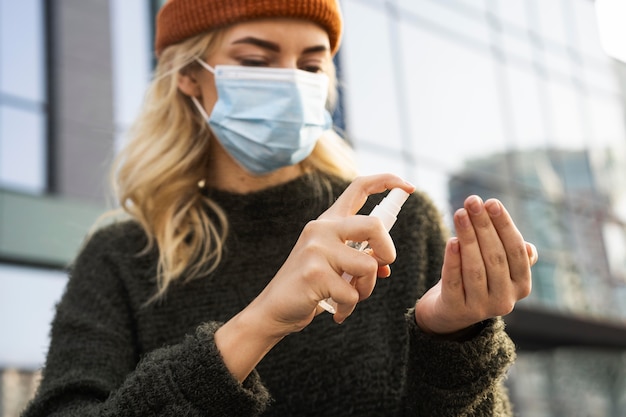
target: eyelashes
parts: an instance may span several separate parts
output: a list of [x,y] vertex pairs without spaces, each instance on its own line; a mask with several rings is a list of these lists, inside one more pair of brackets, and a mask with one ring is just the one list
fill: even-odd
[[[240,58],[236,61],[242,66],[253,67],[266,67],[270,66],[270,61],[265,59],[257,58]],[[298,68],[301,70],[313,73],[318,73],[323,72],[323,67],[318,64],[304,63],[302,64],[298,64]]]
[[264,67],[269,65],[268,61],[257,59],[249,59],[245,58],[243,59],[239,59],[239,64],[243,66],[254,67]]
[[305,71],[314,73],[318,73],[323,71],[323,69],[321,66],[313,65],[308,65],[310,66],[305,66],[300,68],[300,69]]

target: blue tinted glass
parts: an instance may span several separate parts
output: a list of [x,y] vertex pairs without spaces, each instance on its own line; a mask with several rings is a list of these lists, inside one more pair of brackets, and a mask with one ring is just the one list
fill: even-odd
[[23,191],[39,193],[45,191],[45,177],[46,173],[45,166],[46,151],[45,140],[45,117],[43,113],[26,111],[8,106],[0,105],[0,187],[16,189]]
[[45,104],[46,100],[44,24],[42,2],[38,0],[0,0],[0,186],[31,192],[44,192],[46,185],[46,121]]
[[44,67],[45,57],[44,53],[43,30],[42,2],[37,0],[22,0],[18,1],[6,0],[0,0],[0,90],[3,94],[15,96],[25,99],[40,102],[44,100],[45,94]]
[[45,347],[48,343],[49,324],[52,319],[55,304],[59,301],[67,279],[66,273],[60,272],[9,266],[0,264],[0,332],[4,335],[12,335],[5,339],[0,347],[0,368],[38,369],[44,362]]

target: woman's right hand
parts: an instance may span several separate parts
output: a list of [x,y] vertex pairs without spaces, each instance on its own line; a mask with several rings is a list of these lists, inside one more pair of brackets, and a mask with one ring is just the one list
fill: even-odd
[[[369,297],[373,290],[378,276],[385,277],[389,275],[389,264],[395,260],[395,248],[389,234],[379,219],[369,216],[355,216],[369,195],[379,193],[391,188],[400,188],[412,194],[415,187],[391,173],[356,178],[346,189],[333,205],[317,219],[308,223],[305,227],[288,258],[272,280],[253,302],[216,332],[216,341],[228,367],[235,376],[243,380],[269,350],[285,336],[303,329],[323,310],[318,306],[319,301],[332,297],[338,305],[333,319],[340,324],[351,314],[358,302]],[[357,251],[344,244],[348,241],[367,241],[372,249],[371,255]],[[350,284],[340,277],[344,272],[354,276]]]

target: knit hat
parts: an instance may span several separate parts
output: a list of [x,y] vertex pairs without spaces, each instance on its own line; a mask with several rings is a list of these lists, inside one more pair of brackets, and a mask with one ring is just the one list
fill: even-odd
[[309,20],[322,26],[328,34],[330,43],[331,53],[335,53],[339,46],[342,28],[342,20],[338,0],[169,0],[158,13],[156,23],[155,50],[158,57],[166,47],[180,42],[196,35],[236,23],[258,19],[281,17]]

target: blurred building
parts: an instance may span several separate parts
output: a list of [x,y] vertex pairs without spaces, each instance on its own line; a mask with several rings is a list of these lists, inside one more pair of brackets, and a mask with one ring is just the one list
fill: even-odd
[[[609,230],[620,225],[612,204],[615,190],[598,188],[601,179],[615,177],[604,169],[614,169],[605,165],[592,167],[589,151],[532,150],[490,155],[484,159],[468,160],[465,168],[450,178],[450,200],[453,207],[460,207],[467,195],[476,194],[489,198],[494,197],[503,201],[523,228],[522,232],[527,240],[535,243],[541,250],[541,257],[534,270],[533,293],[524,303],[532,303],[559,311],[566,311],[609,319],[620,320],[626,317],[626,282],[624,278],[625,268],[614,268],[610,261],[609,253],[611,246],[620,246],[621,252],[626,254],[626,248],[623,240],[612,241]],[[492,174],[506,171],[517,184],[501,180]]]
[[[626,416],[626,98],[626,68],[602,51],[593,0],[341,0],[346,26],[343,45],[338,56],[342,101],[336,120],[355,147],[363,173],[390,171],[404,176],[432,196],[447,222],[469,192],[503,200],[527,239],[538,246],[541,261],[534,269],[534,291],[507,320],[509,332],[519,347],[519,357],[507,381],[519,416]],[[163,1],[87,0],[0,0],[0,335],[0,417],[16,416],[36,385],[46,349],[49,322],[66,281],[65,270],[95,219],[108,208],[106,177],[110,163],[138,109],[154,63],[152,53],[153,17]]]

